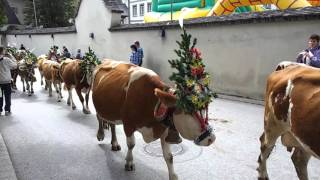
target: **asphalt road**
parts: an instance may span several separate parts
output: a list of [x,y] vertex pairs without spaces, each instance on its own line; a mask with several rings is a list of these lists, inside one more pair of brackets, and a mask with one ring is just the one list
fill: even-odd
[[[159,142],[148,144],[144,143],[139,133],[136,133],[136,145],[133,151],[134,161],[136,165],[136,172],[126,172],[124,168],[126,151],[127,150],[125,137],[121,126],[117,126],[118,138],[122,150],[118,152],[112,152],[110,142],[110,132],[106,132],[106,139],[99,143],[96,138],[96,133],[98,126],[94,110],[91,103],[92,114],[86,115],[81,112],[81,106],[78,97],[74,95],[74,100],[78,108],[73,111],[66,104],[67,93],[64,91],[64,99],[61,103],[56,102],[56,96],[49,98],[47,92],[40,86],[40,82],[35,83],[35,96],[29,97],[20,91],[13,94],[12,117],[1,117],[0,124],[0,131],[6,142],[18,180],[44,180],[49,179],[60,180],[64,179],[81,180],[91,180],[95,179],[114,180],[157,180],[168,179],[167,168],[161,152]],[[182,144],[173,146],[175,170],[180,179],[187,180],[230,180],[237,180],[258,179],[256,170],[260,144],[258,139],[262,132],[263,124],[263,106],[221,99],[217,99],[210,105],[210,119],[216,133],[217,139],[214,145],[203,149],[184,139]],[[278,144],[268,160],[269,177],[274,180],[292,180],[297,178],[290,156],[282,145]],[[320,161],[313,159],[309,162],[309,177],[313,180],[320,180]],[[20,83],[17,88],[22,89]]]

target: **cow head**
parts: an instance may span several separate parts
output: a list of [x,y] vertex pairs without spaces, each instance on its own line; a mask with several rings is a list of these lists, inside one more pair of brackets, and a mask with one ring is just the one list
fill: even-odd
[[[175,109],[174,113],[173,114],[173,122],[177,130],[181,135],[184,138],[189,140],[193,140],[195,144],[202,146],[208,146],[214,142],[215,140],[215,136],[212,132],[212,128],[211,127],[206,120],[207,117],[203,116],[207,116],[206,109],[201,112],[186,113],[183,109]],[[174,107],[176,106],[176,102],[177,100],[175,96],[167,92],[163,91],[159,89],[155,89],[155,94],[160,100],[160,101],[168,107]]]
[[93,72],[96,66],[96,63],[92,61],[82,61],[80,65],[81,70],[84,74],[84,75],[81,81],[87,80],[86,81],[90,86],[91,82],[92,84]]

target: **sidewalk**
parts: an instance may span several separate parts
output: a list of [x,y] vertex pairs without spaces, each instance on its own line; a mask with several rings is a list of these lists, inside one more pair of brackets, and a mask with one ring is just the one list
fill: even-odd
[[5,143],[1,134],[0,132],[0,180],[17,180],[15,172],[13,168],[12,163],[9,156]]

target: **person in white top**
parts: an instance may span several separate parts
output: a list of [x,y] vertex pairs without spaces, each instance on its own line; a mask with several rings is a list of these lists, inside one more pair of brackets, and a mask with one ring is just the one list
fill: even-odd
[[5,105],[4,109],[5,111],[5,115],[10,115],[11,113],[11,74],[10,70],[13,69],[17,68],[17,62],[16,60],[11,54],[5,53],[5,48],[0,46],[0,115],[2,114],[3,108],[3,95],[5,99]]

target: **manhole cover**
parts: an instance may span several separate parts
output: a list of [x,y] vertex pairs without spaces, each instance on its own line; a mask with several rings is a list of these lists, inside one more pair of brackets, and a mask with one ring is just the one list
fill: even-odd
[[[162,157],[163,156],[162,149],[160,141],[155,141],[145,145],[144,147],[144,151],[148,154],[152,156],[158,157]],[[174,144],[169,146],[172,152],[173,157],[174,156],[185,153],[184,152],[184,147],[179,144]]]
[[[180,163],[196,159],[197,158],[202,154],[202,147],[196,145],[191,141],[183,140],[183,142],[179,144],[170,145],[170,148],[174,157],[174,162],[176,163]],[[161,147],[160,140],[159,140],[152,142],[143,146],[143,152],[148,155],[155,157],[163,157],[162,149]]]

